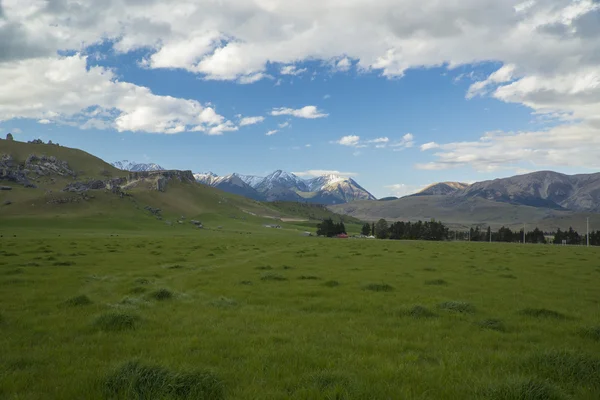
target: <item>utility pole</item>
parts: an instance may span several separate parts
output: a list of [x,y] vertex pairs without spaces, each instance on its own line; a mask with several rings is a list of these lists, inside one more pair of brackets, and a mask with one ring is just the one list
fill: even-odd
[[589,217],[587,217],[586,220],[587,231],[586,235],[587,241],[587,247],[589,247]]

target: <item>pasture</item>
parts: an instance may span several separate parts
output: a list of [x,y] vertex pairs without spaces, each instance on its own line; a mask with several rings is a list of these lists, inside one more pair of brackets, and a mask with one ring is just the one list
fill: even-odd
[[550,399],[599,399],[600,391],[600,250],[570,247],[473,243],[442,243],[322,239],[272,232],[191,231],[175,235],[166,231],[109,234],[46,230],[15,235],[4,233],[0,241],[0,398],[7,399]]

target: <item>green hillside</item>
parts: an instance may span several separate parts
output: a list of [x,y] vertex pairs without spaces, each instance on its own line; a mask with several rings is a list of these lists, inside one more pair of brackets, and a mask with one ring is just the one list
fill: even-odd
[[[2,140],[0,144],[0,157],[10,156],[13,176],[18,169],[26,169],[25,163],[32,154],[38,157],[55,157],[57,165],[62,165],[67,173],[26,173],[29,181],[35,188],[4,179],[0,181],[0,185],[10,186],[12,190],[0,191],[0,216],[4,227],[33,227],[37,226],[60,227],[98,227],[130,229],[171,229],[183,227],[190,229],[194,228],[188,221],[197,219],[209,227],[228,229],[264,229],[263,225],[278,221],[293,231],[305,231],[309,220],[341,217],[323,207],[262,203],[196,183],[188,172],[176,171],[165,173],[156,172],[131,174],[117,169],[99,158],[80,150],[54,145],[26,143]],[[98,189],[72,192],[63,190],[70,184],[100,180],[105,183],[118,178],[123,180],[122,189],[115,192],[103,186]],[[157,181],[167,176],[165,191],[157,191]],[[153,213],[149,208],[162,211]],[[351,217],[343,217],[351,222]],[[316,225],[312,221],[308,226]],[[174,174],[174,178],[167,175]]]

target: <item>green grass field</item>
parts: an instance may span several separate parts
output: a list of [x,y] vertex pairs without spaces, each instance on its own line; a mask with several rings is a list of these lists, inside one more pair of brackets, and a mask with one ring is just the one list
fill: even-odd
[[494,399],[600,399],[600,249],[465,243],[434,243],[304,238],[290,230],[175,230],[112,231],[108,229],[35,229],[14,225],[0,228],[0,399]]

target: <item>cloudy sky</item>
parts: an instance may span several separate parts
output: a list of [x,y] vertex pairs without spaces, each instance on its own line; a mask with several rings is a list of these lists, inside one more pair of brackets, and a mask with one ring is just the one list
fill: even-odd
[[403,195],[434,181],[476,181],[547,168],[567,173],[600,171],[600,0],[589,0],[251,0],[0,0],[0,133],[13,132],[17,140],[50,139],[67,146],[81,148],[108,161],[127,159],[197,172],[266,174],[278,168],[308,176],[324,171],[336,171],[353,177],[377,196]]

